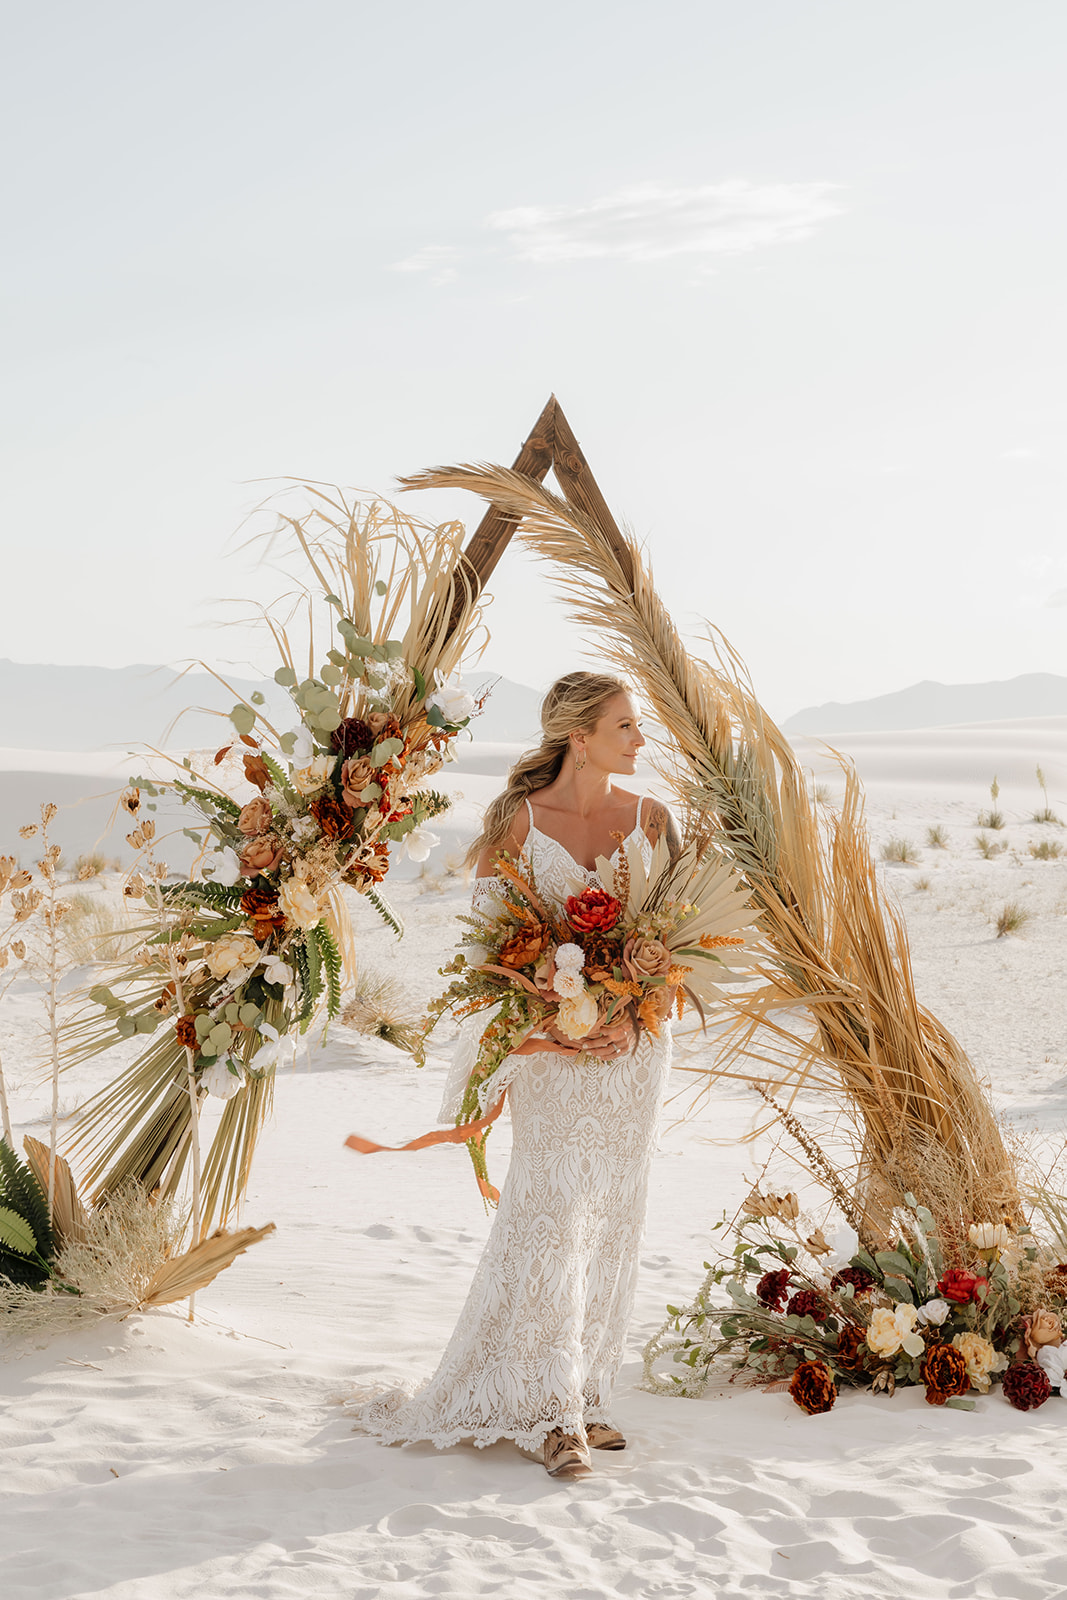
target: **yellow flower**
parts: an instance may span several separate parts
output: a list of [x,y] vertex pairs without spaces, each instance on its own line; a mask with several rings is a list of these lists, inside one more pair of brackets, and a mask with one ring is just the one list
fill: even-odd
[[293,769],[292,776],[294,785],[302,795],[307,795],[315,792],[322,787],[326,780],[331,764],[331,758],[327,756],[316,756],[307,765]]
[[304,880],[294,877],[283,884],[279,892],[279,902],[288,921],[301,929],[308,929],[314,926],[321,920],[323,913],[321,907]]
[[998,1355],[993,1346],[988,1340],[973,1331],[956,1334],[952,1342],[964,1357],[968,1377],[973,1387],[983,1393],[989,1390],[991,1382],[991,1374],[1007,1368],[1008,1360],[1007,1355]]
[[254,967],[259,958],[259,948],[255,941],[247,935],[230,933],[221,937],[210,946],[205,959],[209,970],[216,979],[223,979],[230,975],[239,967]]
[[914,1331],[917,1318],[917,1310],[912,1304],[900,1303],[893,1310],[878,1307],[872,1314],[867,1334],[867,1344],[874,1354],[887,1359],[893,1357],[902,1349],[910,1356],[915,1357],[921,1354],[924,1348],[922,1335]]
[[564,999],[559,1006],[556,1025],[561,1033],[575,1041],[585,1038],[595,1026],[599,1014],[597,1000],[586,990],[576,997]]

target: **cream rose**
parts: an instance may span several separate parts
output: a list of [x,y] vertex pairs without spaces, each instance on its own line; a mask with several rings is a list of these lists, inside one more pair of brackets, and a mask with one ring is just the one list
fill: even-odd
[[867,1334],[867,1344],[874,1354],[889,1359],[903,1349],[910,1356],[914,1358],[923,1352],[924,1346],[922,1335],[914,1331],[917,1318],[917,1310],[912,1304],[900,1303],[892,1310],[885,1308],[876,1309],[872,1314]]
[[216,979],[223,979],[229,976],[239,967],[254,967],[260,959],[260,950],[254,939],[244,934],[232,933],[222,936],[211,945],[205,957],[209,971]]
[[312,794],[323,787],[329,772],[332,758],[320,755],[313,757],[307,765],[294,768],[292,774],[293,784],[302,795]]
[[[586,1037],[593,1029],[598,1021],[599,1011],[596,999],[587,990],[576,997],[564,999],[560,1004],[555,1025],[560,1033],[572,1040],[577,1041]],[[561,975],[557,973],[557,985]]]
[[973,1387],[983,1393],[989,1390],[991,1383],[991,1374],[1002,1370],[1008,1366],[1008,1356],[998,1355],[993,1346],[988,1340],[973,1331],[956,1334],[952,1342],[964,1357],[968,1377]]
[[279,902],[288,922],[304,930],[314,927],[322,918],[323,914],[322,908],[304,880],[293,877],[281,886],[279,893]]

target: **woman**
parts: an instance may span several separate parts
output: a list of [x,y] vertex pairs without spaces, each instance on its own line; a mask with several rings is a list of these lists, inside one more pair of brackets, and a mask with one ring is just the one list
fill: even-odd
[[[361,1407],[358,1425],[387,1443],[428,1439],[441,1448],[469,1438],[483,1447],[505,1437],[541,1455],[551,1476],[580,1478],[591,1471],[590,1450],[626,1447],[607,1410],[620,1364],[634,1292],[656,1123],[669,1068],[669,1027],[657,1039],[620,1027],[588,1036],[579,1046],[548,1034],[529,1038],[494,1076],[494,1098],[507,1086],[513,1127],[513,1153],[492,1232],[461,1316],[434,1378],[412,1398],[397,1391]],[[636,838],[648,859],[655,839],[672,825],[665,809],[613,785],[613,776],[633,774],[643,739],[630,691],[616,678],[577,671],[554,683],[542,706],[543,741],[511,770],[506,790],[491,804],[469,858],[478,864],[473,905],[490,913],[499,884],[493,865],[502,852],[525,858],[540,894],[559,906],[585,883],[597,883],[594,861]],[[454,1115],[473,1049],[458,1064],[442,1116]]]

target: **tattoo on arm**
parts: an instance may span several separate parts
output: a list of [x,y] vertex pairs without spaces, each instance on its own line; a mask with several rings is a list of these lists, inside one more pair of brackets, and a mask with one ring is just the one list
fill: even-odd
[[652,808],[646,830],[650,841],[654,844],[664,837],[673,860],[681,853],[681,841],[677,826],[670,811],[660,803],[655,803]]

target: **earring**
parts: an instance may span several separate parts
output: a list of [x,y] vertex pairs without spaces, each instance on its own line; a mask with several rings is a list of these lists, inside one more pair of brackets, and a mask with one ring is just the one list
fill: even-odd
[[580,772],[585,766],[587,759],[587,755],[584,747],[579,747],[575,759],[575,771]]

